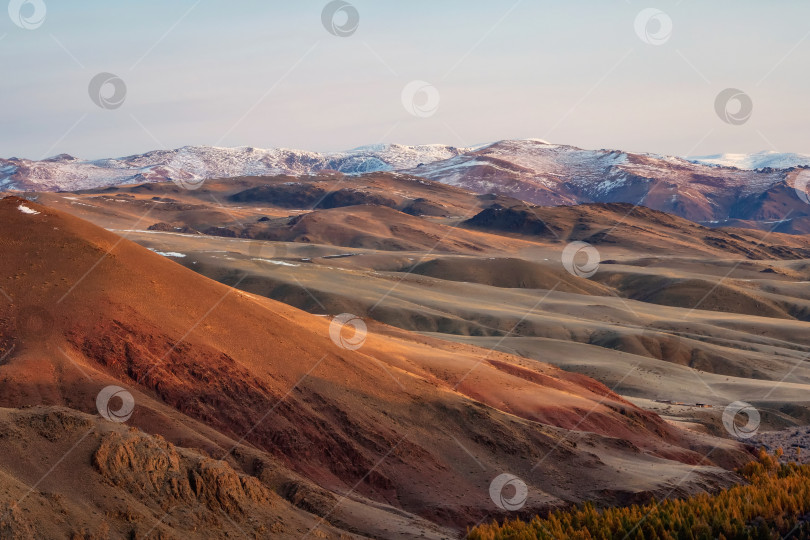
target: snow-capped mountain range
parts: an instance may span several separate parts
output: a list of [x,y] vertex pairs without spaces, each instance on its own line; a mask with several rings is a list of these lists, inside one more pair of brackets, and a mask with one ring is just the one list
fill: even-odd
[[[513,165],[539,175],[535,180],[541,186],[548,183],[546,177],[580,175],[584,166],[594,174],[602,167],[623,165],[630,156],[640,156],[672,163],[691,163],[720,167],[753,170],[765,168],[784,169],[800,166],[810,166],[810,154],[763,152],[752,154],[728,154],[705,156],[684,159],[650,154],[631,154],[619,151],[585,150],[569,146],[555,145],[536,139],[504,141],[477,148],[462,148],[438,144],[413,146],[396,144],[381,144],[361,147],[344,152],[324,153],[279,148],[263,149],[249,147],[227,148],[204,146],[189,146],[172,150],[159,150],[118,158],[85,160],[64,154],[38,161],[14,158],[0,160],[0,191],[52,191],[88,189],[127,183],[156,182],[180,178],[206,178],[279,174],[301,175],[326,170],[334,170],[349,174],[397,170],[407,170],[438,178],[455,178],[465,168],[479,165],[481,156],[488,155],[490,171],[479,187],[502,187],[498,167],[511,174]],[[607,189],[619,179],[602,177],[598,189]],[[503,163],[496,165],[492,160],[506,150],[510,166]],[[432,167],[415,171],[420,165]]]
[[677,157],[632,153],[613,150],[588,150],[536,140],[503,141],[470,151],[448,159],[425,164],[405,172],[480,193],[495,193],[542,205],[564,205],[621,202],[641,205],[713,226],[737,226],[796,233],[810,232],[810,206],[806,192],[802,195],[796,186],[806,187],[809,172],[802,168],[748,170],[700,163]]
[[609,150],[590,150],[533,139],[502,141],[476,148],[460,148],[444,145],[407,146],[394,144],[374,145],[337,153],[319,153],[286,149],[228,148],[198,146],[156,151],[121,158],[84,161],[65,154],[40,161],[17,159],[0,160],[0,191],[72,191],[122,184],[170,181],[198,184],[201,179],[287,174],[302,175],[329,170],[352,174],[386,171],[402,172],[481,193],[494,193],[541,205],[564,205],[599,202],[621,202],[639,204],[705,224],[751,226],[770,230],[775,222],[781,232],[810,232],[810,199],[796,187],[806,188],[810,156],[770,153],[684,158]]
[[64,154],[39,161],[14,158],[0,160],[0,191],[69,191],[123,184],[174,180],[282,174],[298,175],[333,169],[347,174],[408,169],[426,163],[452,158],[469,150],[445,145],[428,145],[410,146],[394,144],[381,144],[361,147],[345,152],[323,153],[286,149],[261,149],[249,147],[227,148],[203,146],[190,146],[172,150],[159,150],[120,158],[85,160]]

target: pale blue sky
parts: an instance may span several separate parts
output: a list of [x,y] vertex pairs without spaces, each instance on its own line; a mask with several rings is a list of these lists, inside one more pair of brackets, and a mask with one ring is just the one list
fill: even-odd
[[[63,152],[87,158],[128,155],[156,148],[196,144],[278,146],[326,151],[382,142],[473,145],[505,138],[537,137],[588,148],[616,148],[682,155],[767,150],[810,152],[810,37],[810,3],[803,1],[665,1],[652,3],[630,0],[485,2],[468,0],[418,1],[352,0],[361,17],[358,31],[345,39],[328,34],[320,22],[325,1],[123,0],[44,0],[48,12],[43,25],[30,31],[16,27],[3,9],[0,14],[0,64],[3,69],[0,156],[38,158]],[[437,113],[427,118],[412,117],[401,104],[401,89],[415,78],[433,83],[442,97]],[[731,86],[749,93],[755,106],[750,120],[740,127],[723,123],[714,112],[714,96]],[[99,72],[113,72],[125,81],[128,91],[124,105],[112,111],[97,107],[88,96],[88,81]],[[665,11],[674,23],[671,38],[659,47],[642,42],[633,29],[637,13],[650,6]]]

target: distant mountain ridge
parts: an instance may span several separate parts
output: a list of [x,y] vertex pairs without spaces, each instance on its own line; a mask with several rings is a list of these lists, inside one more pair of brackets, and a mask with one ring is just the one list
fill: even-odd
[[296,175],[313,173],[323,170],[334,170],[349,174],[355,174],[412,168],[424,163],[447,159],[469,150],[445,145],[418,145],[380,144],[360,147],[345,152],[321,153],[281,148],[263,149],[248,147],[227,148],[204,146],[189,146],[171,150],[156,150],[141,154],[117,158],[86,160],[63,154],[39,161],[15,158],[0,159],[0,191],[71,191],[131,183],[158,182],[171,180],[194,181],[210,178],[287,174]]
[[301,175],[333,170],[352,175],[374,172],[398,171],[482,194],[493,193],[544,206],[590,203],[627,203],[641,205],[711,226],[736,226],[790,233],[810,233],[810,205],[795,186],[806,186],[802,154],[778,154],[766,152],[744,156],[735,154],[693,159],[605,149],[590,150],[534,139],[502,141],[475,148],[462,148],[444,145],[413,145],[383,144],[361,147],[346,152],[320,153],[286,149],[228,148],[193,146],[172,150],[159,150],[121,158],[84,161],[65,154],[39,161],[15,159],[0,160],[0,191],[73,191],[122,184],[174,181],[194,187],[204,179],[246,176]]
[[696,163],[683,158],[609,150],[588,150],[536,140],[500,141],[446,160],[423,165],[405,172],[480,193],[496,193],[543,206],[570,205],[586,203],[632,203],[669,213],[697,222],[714,226],[730,225],[795,233],[810,233],[810,206],[795,188],[803,171],[797,168],[749,170]]
[[[557,175],[575,173],[589,157],[602,164],[619,165],[630,156],[642,156],[671,163],[689,163],[714,167],[749,170],[766,169],[786,169],[810,165],[810,154],[784,153],[766,151],[750,154],[722,154],[682,158],[649,154],[633,154],[615,150],[585,150],[571,146],[555,145],[539,139],[510,140],[472,148],[438,144],[421,145],[379,144],[363,146],[342,152],[323,153],[283,148],[276,148],[189,146],[168,150],[155,150],[126,157],[85,160],[64,153],[38,161],[20,158],[0,159],[0,191],[65,191],[94,188],[127,183],[168,181],[176,178],[187,179],[280,174],[301,175],[327,170],[334,170],[348,174],[415,169],[420,166],[441,162],[441,166],[429,168],[431,176],[447,177],[443,172],[458,172],[460,167],[474,166],[466,155],[479,157],[513,147],[512,158],[522,151],[527,155],[509,161],[516,166],[521,159],[532,161],[528,169],[537,174]],[[536,163],[537,147],[546,150],[569,149],[566,159],[556,162],[563,154],[547,152],[544,162]],[[490,163],[489,178],[495,175],[497,167]],[[598,189],[610,188],[610,183],[602,182]],[[506,166],[506,172],[514,172],[514,168]]]

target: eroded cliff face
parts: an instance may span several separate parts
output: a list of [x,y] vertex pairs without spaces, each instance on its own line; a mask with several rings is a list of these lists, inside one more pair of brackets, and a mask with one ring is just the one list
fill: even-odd
[[117,486],[153,499],[168,511],[177,503],[192,507],[201,505],[212,511],[221,511],[232,517],[240,517],[246,515],[254,504],[274,506],[274,499],[269,491],[256,478],[236,473],[228,463],[187,452],[181,454],[175,446],[158,437],[150,437],[138,432],[129,432],[124,434],[108,433],[102,438],[100,446],[93,455],[93,465],[102,476]]
[[[329,495],[301,480],[277,477],[259,462],[256,470],[258,477],[236,470],[233,463],[208,457],[203,451],[175,446],[161,437],[64,408],[52,407],[35,407],[21,410],[0,409],[0,439],[8,451],[0,459],[0,538],[16,540],[59,538],[98,540],[113,538],[154,538],[171,539],[225,537],[229,535],[246,535],[251,538],[298,538],[307,533],[316,538],[356,538],[319,523],[319,517],[297,508],[294,504],[314,510],[325,507],[320,502]],[[273,490],[276,486],[282,493],[290,493],[293,505]]]

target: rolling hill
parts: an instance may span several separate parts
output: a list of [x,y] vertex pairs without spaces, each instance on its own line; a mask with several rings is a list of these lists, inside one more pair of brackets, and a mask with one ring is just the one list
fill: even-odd
[[[682,494],[731,483],[735,477],[722,468],[743,462],[746,455],[738,444],[679,428],[634,405],[592,379],[538,361],[407,332],[369,321],[369,332],[360,349],[346,348],[329,333],[335,319],[310,315],[280,303],[222,285],[115,234],[54,209],[11,196],[0,201],[1,234],[0,285],[7,298],[0,308],[0,421],[4,436],[0,495],[11,510],[2,517],[5,528],[47,537],[51,524],[68,523],[77,534],[98,534],[99,515],[111,535],[141,534],[149,530],[182,537],[201,536],[202,527],[215,523],[231,530],[296,538],[313,531],[319,536],[441,537],[499,513],[488,493],[493,477],[508,471],[523,478],[529,489],[526,512],[590,498],[616,502],[666,490],[676,481]],[[127,429],[97,418],[99,392],[114,384],[131,394],[135,405]]]

